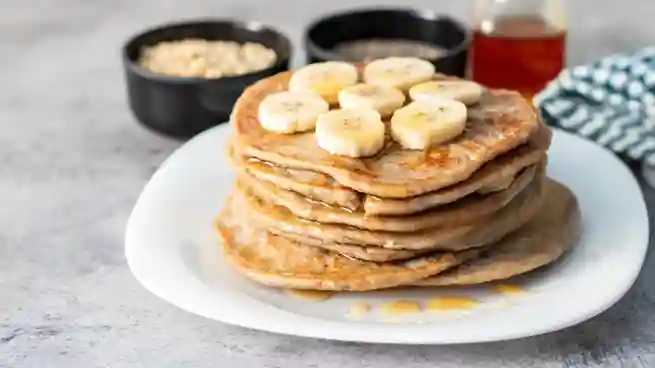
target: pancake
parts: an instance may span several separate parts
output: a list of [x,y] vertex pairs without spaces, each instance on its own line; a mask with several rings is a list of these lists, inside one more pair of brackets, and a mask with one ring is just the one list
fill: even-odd
[[363,209],[367,215],[405,215],[420,212],[441,205],[454,202],[474,192],[487,192],[496,188],[503,183],[511,183],[518,172],[542,159],[550,144],[552,132],[543,125],[530,139],[528,143],[497,158],[486,164],[466,180],[443,189],[404,199],[383,198],[359,193],[338,183],[328,175],[313,171],[283,167],[256,159],[246,159],[238,154],[233,154],[232,159],[236,161],[236,165],[258,179],[272,183],[281,188],[293,191],[315,200],[355,211]]
[[542,128],[531,139],[529,143],[509,152],[486,164],[469,178],[462,182],[443,189],[404,199],[383,198],[364,194],[360,197],[357,192],[341,185],[328,175],[307,170],[287,168],[256,159],[245,159],[237,157],[238,165],[246,170],[253,176],[259,179],[273,183],[281,188],[293,191],[321,202],[345,208],[354,211],[363,208],[367,215],[404,215],[419,212],[440,205],[450,203],[475,192],[485,192],[501,183],[511,180],[522,169],[538,162],[544,155],[549,146],[552,134],[546,126]]
[[269,232],[275,234],[302,244],[317,247],[334,252],[338,253],[350,258],[360,260],[376,262],[386,262],[411,259],[430,252],[430,250],[419,251],[415,250],[391,249],[375,246],[365,246],[331,242],[320,239],[302,235],[280,231],[274,228],[268,228]]
[[361,196],[355,191],[351,189],[340,185],[332,178],[327,174],[306,170],[283,167],[279,166],[263,161],[255,159],[244,159],[240,157],[233,158],[239,161],[239,167],[248,172],[248,174],[261,181],[269,182],[283,189],[290,190],[301,194],[306,197],[325,203],[354,211],[362,206]]
[[353,190],[338,184],[329,176],[325,174],[306,170],[283,167],[253,158],[246,158],[237,153],[234,144],[231,140],[227,147],[227,154],[231,162],[237,171],[244,171],[258,180],[269,182],[283,189],[290,190],[301,194],[308,198],[347,209],[354,210],[361,207],[361,195]]
[[367,158],[352,158],[332,155],[318,147],[313,132],[293,134],[279,134],[263,129],[258,120],[258,105],[267,96],[287,89],[287,84],[292,72],[284,72],[257,82],[245,90],[236,103],[231,119],[235,132],[236,149],[242,155],[262,160],[280,166],[325,173],[335,179],[337,183],[360,192],[387,198],[405,198],[431,192],[460,182],[468,178],[486,163],[501,155],[527,142],[541,124],[533,106],[517,92],[502,90],[486,90],[479,103],[469,108],[465,131],[452,141],[421,151],[403,149],[388,137],[384,148],[377,155]]
[[463,225],[438,227],[410,233],[403,233],[383,231],[372,231],[359,229],[349,226],[330,224],[325,224],[301,219],[295,216],[286,208],[265,201],[247,188],[237,187],[238,192],[243,195],[247,206],[252,209],[254,216],[265,226],[283,233],[290,233],[322,240],[328,242],[366,246],[375,246],[392,249],[427,250],[460,250],[485,245],[499,240],[508,233],[517,229],[531,219],[537,213],[542,201],[543,193],[543,177],[541,175],[506,206],[496,213],[480,219],[473,223]]
[[437,286],[475,284],[504,279],[531,271],[555,261],[579,241],[581,234],[581,216],[577,201],[573,193],[566,187],[552,180],[548,179],[545,186],[546,191],[544,205],[535,218],[525,226],[486,249],[482,256],[436,276],[414,283],[421,286]]
[[252,280],[269,286],[287,288],[344,291],[362,291],[388,288],[410,283],[435,275],[474,257],[478,254],[477,250],[455,253],[438,253],[418,259],[404,262],[380,263],[354,260],[335,253],[325,251],[317,247],[303,245],[288,239],[268,233],[244,209],[248,206],[238,195],[234,195],[227,202],[216,224],[226,258],[233,266]]
[[475,192],[483,193],[514,177],[524,168],[543,160],[550,145],[552,137],[552,133],[550,129],[542,125],[538,131],[531,137],[530,142],[487,163],[478,170],[474,174],[464,181],[442,189],[413,197],[401,199],[386,198],[366,195],[363,201],[364,213],[372,215],[405,215],[418,212],[441,205],[451,203]]
[[294,215],[302,219],[323,223],[348,225],[362,229],[396,232],[413,232],[439,226],[465,224],[496,212],[506,205],[533,181],[537,167],[533,166],[524,169],[506,189],[485,195],[471,195],[459,201],[417,214],[404,216],[376,216],[368,215],[362,212],[345,209],[309,199],[297,193],[280,188],[268,182],[259,180],[242,170],[238,177],[238,186],[250,191],[260,198],[269,203],[284,207]]

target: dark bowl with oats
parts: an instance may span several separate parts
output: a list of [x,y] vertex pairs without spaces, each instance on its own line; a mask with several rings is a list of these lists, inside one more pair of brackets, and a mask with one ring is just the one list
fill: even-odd
[[[214,126],[228,121],[234,103],[247,86],[259,80],[288,69],[292,50],[290,40],[281,32],[260,23],[225,19],[205,19],[162,25],[139,33],[126,42],[122,50],[122,56],[125,74],[129,105],[138,121],[148,128],[168,136],[185,139]],[[257,59],[257,55],[262,55],[262,49],[268,55],[273,54],[273,58],[264,64],[246,67],[246,63]],[[144,56],[159,55],[148,64]],[[221,69],[229,66],[231,70]]]
[[429,11],[406,9],[363,9],[328,15],[315,20],[308,26],[304,34],[304,43],[308,63],[335,60],[356,62],[391,56],[413,56],[431,61],[439,72],[460,77],[465,77],[467,59],[470,42],[470,35],[466,27],[455,19]]

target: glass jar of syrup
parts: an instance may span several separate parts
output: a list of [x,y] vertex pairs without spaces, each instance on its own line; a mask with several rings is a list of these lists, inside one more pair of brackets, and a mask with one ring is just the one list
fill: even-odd
[[555,78],[564,66],[567,17],[564,0],[477,0],[474,7],[474,25],[470,64],[470,77],[477,82],[492,88],[503,88],[517,90],[529,98],[544,88],[549,81]]

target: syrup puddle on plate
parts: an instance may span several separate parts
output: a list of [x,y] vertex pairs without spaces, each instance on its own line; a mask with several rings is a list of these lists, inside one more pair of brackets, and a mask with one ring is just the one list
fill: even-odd
[[366,302],[364,301],[360,301],[354,303],[350,305],[349,310],[350,314],[353,315],[362,315],[368,313],[371,309],[370,305]]
[[[387,300],[378,304],[371,300],[362,299],[348,302],[348,316],[361,318],[368,314],[375,316],[379,312],[391,318],[392,321],[400,322],[405,320],[404,315],[411,320],[419,318],[418,324],[428,321],[435,322],[444,318],[450,319],[463,317],[469,314],[472,309],[484,310],[498,304],[493,302],[489,304],[478,298],[464,294],[456,295],[428,296],[413,298]],[[284,293],[293,298],[315,302],[323,302],[340,293],[332,291],[288,289]],[[502,299],[501,304],[506,303],[510,304],[511,296],[525,293],[525,289],[516,284],[501,283],[490,286],[491,291],[507,297]],[[435,321],[433,317],[438,317]]]
[[480,303],[478,300],[468,296],[444,296],[442,297],[438,297],[430,298],[427,302],[426,306],[426,310],[431,311],[458,310],[467,309],[474,307]]
[[422,310],[421,306],[418,302],[411,300],[394,300],[382,304],[380,308],[382,312],[386,314],[395,315],[413,313],[418,313]]
[[314,301],[324,301],[329,299],[336,293],[331,291],[311,290],[287,289],[286,292],[289,295],[299,299]]
[[518,285],[514,284],[497,284],[492,287],[492,289],[496,292],[505,295],[514,295],[524,293],[525,291],[523,288]]

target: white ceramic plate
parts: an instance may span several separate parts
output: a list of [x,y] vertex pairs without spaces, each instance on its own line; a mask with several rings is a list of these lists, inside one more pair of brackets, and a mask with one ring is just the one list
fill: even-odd
[[[464,288],[397,290],[366,293],[339,294],[324,302],[315,302],[292,298],[280,291],[260,286],[240,276],[222,259],[218,239],[211,225],[232,185],[233,174],[225,156],[226,144],[231,130],[225,125],[203,133],[180,148],[164,163],[144,189],[134,209],[127,225],[125,251],[129,266],[139,282],[156,295],[184,310],[226,323],[284,334],[349,341],[422,344],[466,343],[501,340],[530,336],[564,328],[593,317],[619,300],[630,287],[638,274],[646,253],[649,228],[646,209],[639,186],[628,169],[610,153],[599,147],[567,133],[556,132],[550,155],[548,172],[550,176],[568,185],[578,196],[583,216],[584,235],[580,244],[562,260],[552,266],[515,280],[526,292],[510,296],[493,293],[488,285]],[[482,302],[477,307],[463,311],[423,313],[391,318],[375,311],[381,302],[393,299],[425,300],[429,297],[449,294],[472,296]],[[364,300],[370,303],[374,311],[358,318],[348,315],[349,306],[356,300]]]

